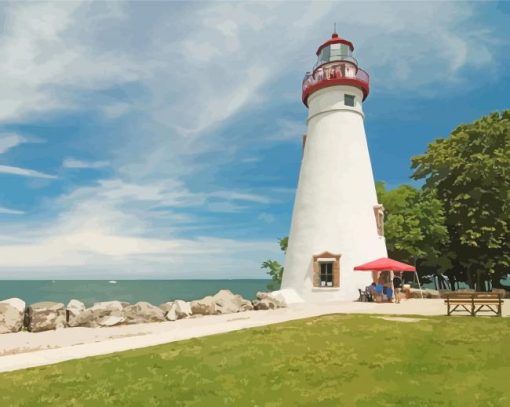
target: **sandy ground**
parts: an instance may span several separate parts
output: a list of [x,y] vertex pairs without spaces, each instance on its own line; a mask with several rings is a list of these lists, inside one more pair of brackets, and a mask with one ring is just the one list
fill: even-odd
[[[446,311],[444,300],[413,299],[397,304],[385,303],[334,302],[323,304],[296,304],[286,308],[270,311],[250,311],[241,313],[193,318],[170,322],[134,325],[105,328],[69,328],[38,333],[21,332],[0,335],[0,372],[10,371],[61,362],[68,360],[106,354],[187,339],[310,317],[338,313],[355,313],[401,315],[445,315]],[[411,322],[411,318],[384,318],[391,323]],[[503,305],[503,316],[510,317],[510,308]]]

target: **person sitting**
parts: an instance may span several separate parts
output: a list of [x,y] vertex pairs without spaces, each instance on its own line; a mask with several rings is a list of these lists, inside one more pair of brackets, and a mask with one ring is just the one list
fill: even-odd
[[379,283],[376,284],[374,288],[375,290],[375,297],[377,302],[381,302],[383,298],[384,285],[379,282]]
[[376,294],[375,288],[376,284],[375,282],[372,282],[372,284],[366,287],[365,291],[366,291],[368,301],[372,302],[373,301]]

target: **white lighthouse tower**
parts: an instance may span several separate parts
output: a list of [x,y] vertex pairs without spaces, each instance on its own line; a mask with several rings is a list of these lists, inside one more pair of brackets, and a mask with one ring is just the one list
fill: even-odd
[[302,96],[303,103],[308,107],[307,132],[303,141],[303,156],[296,195],[282,284],[280,292],[289,303],[299,298],[305,301],[316,302],[335,300],[352,300],[358,297],[358,288],[363,288],[372,282],[372,273],[352,271],[355,266],[387,255],[383,229],[383,207],[378,204],[364,127],[363,102],[369,94],[369,75],[359,67],[352,55],[353,44],[335,34],[317,49],[318,60],[311,73],[307,73],[303,81]]

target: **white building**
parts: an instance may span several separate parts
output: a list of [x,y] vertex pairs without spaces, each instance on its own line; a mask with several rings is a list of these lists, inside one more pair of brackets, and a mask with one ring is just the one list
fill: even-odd
[[318,60],[312,72],[307,74],[303,82],[302,100],[308,108],[307,132],[303,140],[303,155],[293,213],[281,293],[288,302],[304,301],[317,302],[333,300],[352,300],[358,298],[358,288],[364,288],[372,282],[372,273],[352,271],[355,266],[387,255],[383,230],[383,207],[378,204],[364,126],[363,102],[369,94],[369,75],[358,67],[357,61],[352,56],[353,44],[335,34],[317,49]]

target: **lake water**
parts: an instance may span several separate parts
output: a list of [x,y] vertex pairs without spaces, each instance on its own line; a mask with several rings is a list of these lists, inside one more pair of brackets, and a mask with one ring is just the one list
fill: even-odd
[[21,298],[28,304],[43,301],[53,301],[66,303],[72,299],[77,299],[89,306],[95,302],[102,301],[117,300],[132,303],[139,301],[146,301],[156,305],[176,299],[189,300],[198,299],[208,295],[212,295],[221,289],[227,289],[248,299],[254,299],[257,291],[266,291],[270,280],[255,279],[251,280],[245,279],[241,280],[119,280],[115,282],[90,280],[0,280],[0,300],[13,297]]

